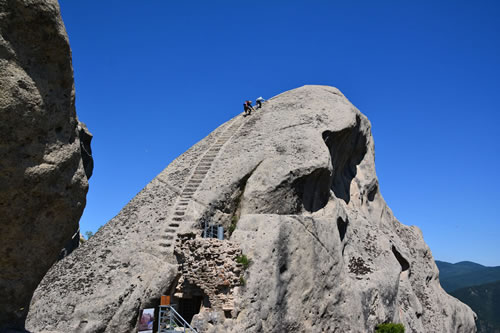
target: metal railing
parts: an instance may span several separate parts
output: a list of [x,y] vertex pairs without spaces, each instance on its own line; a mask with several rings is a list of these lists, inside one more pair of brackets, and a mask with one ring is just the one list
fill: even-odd
[[172,306],[168,305],[161,305],[159,308],[159,320],[158,333],[171,333],[175,332],[198,333],[190,324],[185,321],[182,317]]
[[205,224],[204,228],[203,237],[204,238],[216,238],[220,240],[224,240],[224,231],[223,227],[219,225]]

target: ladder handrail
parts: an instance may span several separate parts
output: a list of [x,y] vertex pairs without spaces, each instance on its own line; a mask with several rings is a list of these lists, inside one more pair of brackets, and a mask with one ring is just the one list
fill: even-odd
[[[180,326],[181,323],[185,332],[186,328],[189,328],[193,333],[198,333],[197,330],[192,327],[179,313],[175,310],[173,306],[167,305],[160,305],[160,317],[163,311],[167,314],[166,317],[170,317],[169,318],[172,323],[172,319],[176,325]],[[161,318],[160,321],[161,323]]]
[[192,330],[196,332],[197,332],[177,311],[171,306],[170,307],[170,308],[173,313],[178,320],[179,320],[186,326]]

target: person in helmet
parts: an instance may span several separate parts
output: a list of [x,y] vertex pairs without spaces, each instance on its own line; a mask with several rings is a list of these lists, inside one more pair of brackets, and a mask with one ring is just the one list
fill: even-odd
[[256,99],[256,103],[257,109],[260,109],[262,106],[262,102],[264,102],[264,99],[261,97],[259,97]]

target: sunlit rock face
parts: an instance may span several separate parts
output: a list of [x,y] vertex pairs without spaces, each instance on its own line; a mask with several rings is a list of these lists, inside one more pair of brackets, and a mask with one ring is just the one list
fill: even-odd
[[[113,219],[79,249],[52,268],[36,292],[29,317],[29,327],[36,331],[126,332],[136,330],[140,308],[158,306],[160,295],[169,295],[180,307],[192,297],[199,297],[199,314],[190,313],[193,325],[204,332],[372,332],[377,324],[388,322],[403,322],[407,332],[475,332],[474,314],[468,307],[445,293],[440,286],[434,261],[418,227],[408,227],[397,221],[381,195],[375,171],[373,139],[369,122],[337,88],[323,86],[304,86],[281,94],[264,103],[262,108],[245,117],[239,115],[225,123],[174,161],[154,179]],[[224,227],[224,239],[231,242],[232,251],[240,251],[251,261],[247,268],[228,264],[229,255],[219,254],[224,260],[196,253],[206,245],[194,247],[192,256],[175,248],[177,236],[188,233],[203,237],[210,224]],[[178,265],[180,256],[184,266],[189,261],[198,270],[220,277],[223,288],[225,268],[238,267],[240,285],[232,288],[238,277],[232,277],[225,291],[232,303],[221,309],[208,301],[202,281],[184,272],[195,270]],[[209,244],[193,239],[196,244]]]
[[92,171],[92,160],[90,146],[91,135],[83,123],[79,123],[75,111],[74,84],[69,43],[56,0],[9,0],[0,2],[0,268],[0,331],[9,328],[22,330],[33,292],[47,271],[58,258],[60,252],[78,231],[78,222],[85,206],[88,180]]

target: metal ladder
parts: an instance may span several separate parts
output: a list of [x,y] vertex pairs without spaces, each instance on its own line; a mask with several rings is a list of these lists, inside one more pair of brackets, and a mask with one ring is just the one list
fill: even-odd
[[198,333],[190,324],[185,321],[182,317],[172,306],[168,305],[160,305],[159,310],[158,333],[176,333],[181,332]]

